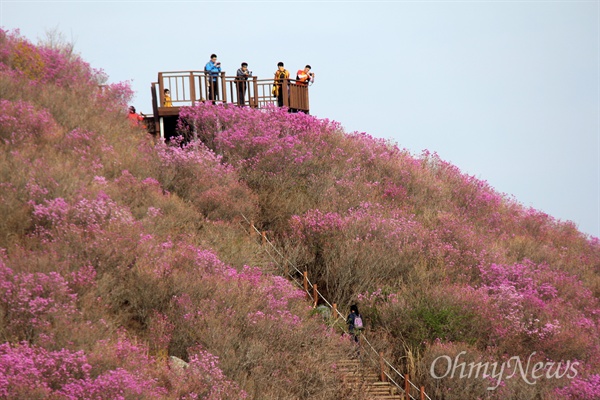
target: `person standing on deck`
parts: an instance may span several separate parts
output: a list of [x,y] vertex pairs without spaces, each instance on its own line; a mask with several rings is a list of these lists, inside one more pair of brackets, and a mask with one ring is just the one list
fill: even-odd
[[169,89],[165,88],[164,91],[164,100],[163,107],[172,107],[172,102]]
[[284,68],[284,63],[279,61],[278,66],[278,70],[275,72],[273,88],[273,96],[277,97],[278,102],[278,106],[281,107],[284,105],[284,91],[287,92],[287,84],[284,89],[283,84],[284,79],[289,79],[289,71]]
[[296,83],[299,85],[306,86],[312,81],[314,81],[314,73],[310,73],[311,67],[310,65],[306,65],[304,69],[302,70],[298,70],[297,72],[296,79]]
[[218,77],[221,72],[221,63],[217,61],[217,54],[212,54],[210,59],[205,68],[205,72],[208,73],[208,81],[209,99],[214,103],[219,97]]
[[248,71],[248,65],[245,61],[241,64],[241,68],[238,69],[236,75],[236,81],[238,100],[238,105],[243,106],[245,105],[245,97],[247,89],[247,78],[252,76],[252,71]]

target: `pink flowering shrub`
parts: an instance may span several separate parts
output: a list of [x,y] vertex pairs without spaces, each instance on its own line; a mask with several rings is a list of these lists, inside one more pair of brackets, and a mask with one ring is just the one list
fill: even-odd
[[9,33],[0,29],[0,71],[13,70],[27,78],[30,82],[40,84],[53,84],[65,87],[75,87],[99,81],[98,72],[91,69],[89,65],[79,57],[67,55],[58,48],[35,46],[19,36],[18,33]]
[[[64,349],[57,351],[48,351],[41,347],[32,346],[25,342],[12,346],[7,343],[0,345],[0,395],[4,398],[15,398],[43,399],[51,397],[72,399],[85,398],[92,399],[165,398],[168,392],[160,383],[168,384],[178,398],[243,399],[246,395],[235,382],[228,380],[219,367],[217,357],[199,348],[192,349],[189,365],[184,371],[169,370],[145,354],[145,348],[132,343],[122,336],[117,342],[106,341],[98,343],[98,348],[88,355],[81,351],[74,352]],[[105,363],[110,359],[122,361],[117,365]],[[161,379],[150,377],[157,374]]]
[[52,343],[53,329],[59,320],[68,320],[78,313],[75,303],[76,296],[69,287],[68,283],[62,276],[55,272],[47,274],[39,273],[14,273],[0,258],[0,308],[2,312],[2,327],[0,331],[0,340],[36,342],[42,340]]
[[29,102],[21,101],[12,102],[8,100],[0,99],[0,139],[15,145],[27,141],[32,138],[39,138],[45,135],[52,135],[58,128],[52,116],[46,110],[37,110],[35,106]]
[[96,95],[96,101],[110,111],[119,113],[123,112],[130,103],[134,96],[134,93],[129,82],[120,82],[103,85]]
[[34,204],[33,221],[35,225],[35,234],[45,239],[51,240],[65,232],[77,231],[81,234],[88,235],[99,233],[110,224],[131,224],[135,221],[128,208],[118,205],[105,193],[100,191],[95,199],[80,198],[73,205],[60,198],[45,200],[43,204]]
[[185,137],[198,137],[225,162],[237,168],[241,177],[251,189],[264,188],[265,192],[261,197],[264,209],[269,209],[274,217],[269,223],[277,223],[278,228],[295,212],[297,206],[312,203],[314,198],[324,195],[327,185],[323,185],[320,179],[328,181],[338,170],[337,165],[325,174],[320,167],[325,160],[340,163],[335,156],[335,145],[342,137],[339,124],[328,121],[320,121],[313,117],[302,114],[290,114],[279,108],[268,108],[260,111],[226,106],[213,107],[201,104],[195,107],[183,108],[180,117],[185,123],[180,126]]
[[158,172],[161,182],[166,189],[177,194],[194,205],[198,211],[210,219],[240,219],[242,213],[251,219],[256,212],[256,198],[246,186],[241,182],[237,173],[232,166],[222,163],[222,157],[218,156],[199,142],[186,144],[174,141],[170,145],[158,144],[156,148],[159,161]]
[[[73,51],[71,44],[51,43],[36,46],[20,36],[18,31],[10,32],[0,29],[0,83],[5,89],[3,93],[7,100],[22,100],[35,104],[36,108],[49,111],[64,131],[69,131],[77,128],[84,129],[93,127],[97,130],[107,134],[118,135],[125,131],[131,130],[125,116],[126,107],[134,96],[128,82],[105,84],[107,77],[103,71],[94,69]],[[19,118],[28,118],[28,111],[26,110]],[[128,137],[122,137],[122,141],[127,141]]]
[[95,176],[93,179],[93,185],[96,189],[100,189],[105,192],[116,202],[128,207],[133,217],[137,220],[142,220],[146,218],[153,218],[166,215],[162,208],[168,205],[171,201],[169,194],[155,178],[148,177],[143,179],[135,176],[128,170],[122,170],[118,176],[111,180],[103,176]]
[[104,168],[104,159],[113,159],[115,154],[114,146],[107,143],[107,139],[97,132],[88,131],[81,129],[74,129],[66,134],[59,144],[59,149],[68,154],[73,158],[75,162],[89,170],[93,173],[100,173]]
[[158,399],[163,398],[168,391],[163,388],[156,388],[156,383],[154,379],[141,379],[133,373],[120,368],[107,372],[93,379],[78,381],[65,386],[64,391],[67,398],[77,398],[104,399],[108,397],[116,399],[141,398],[154,398]]
[[583,286],[581,281],[562,272],[554,271],[545,264],[536,264],[526,259],[524,262],[511,265],[494,264],[484,267],[480,267],[483,284],[478,290],[491,297],[499,318],[489,322],[494,326],[496,338],[504,342],[504,346],[513,350],[521,348],[525,351],[532,348],[531,343],[535,343],[534,348],[555,359],[573,359],[586,360],[596,354],[600,344],[593,332],[600,324],[600,304],[590,291]]
[[[421,255],[426,248],[426,240],[429,234],[411,215],[398,210],[390,210],[378,204],[361,203],[358,207],[350,209],[343,215],[334,212],[324,213],[318,210],[311,210],[301,216],[293,216],[290,221],[291,233],[289,241],[301,240],[305,247],[302,249],[305,257],[301,262],[308,265],[308,271],[314,279],[321,280],[323,276],[329,276],[328,290],[333,290],[341,303],[347,303],[359,291],[364,291],[383,284],[387,279],[405,276],[410,273],[413,265],[419,262]],[[357,262],[363,265],[369,265],[368,269],[348,269],[348,265]]]
[[21,185],[17,185],[3,180],[0,184],[0,214],[3,216],[0,220],[0,248],[9,248],[17,238],[25,236],[30,226],[30,209],[23,204],[24,193],[27,189]]
[[[495,320],[499,316],[495,309],[494,304],[488,296],[468,286],[454,284],[442,286],[404,288],[403,292],[394,292],[391,288],[379,289],[373,292],[367,292],[359,295],[361,310],[370,327],[374,330],[385,329],[390,341],[401,341],[411,352],[418,353],[423,351],[425,343],[437,341],[463,342],[469,345],[484,349],[495,345],[492,328]],[[399,358],[403,356],[404,348],[398,347],[393,349],[393,355]]]
[[590,400],[596,399],[600,397],[600,375],[594,374],[585,379],[574,378],[568,386],[556,389],[555,395],[565,399]]
[[76,352],[71,352],[67,350],[55,351],[48,351],[43,348],[35,346],[31,346],[26,342],[13,345],[6,343],[0,344],[0,396],[4,398],[19,398],[42,399],[55,395],[65,386],[75,381],[88,377],[91,367],[87,362],[86,358],[82,351]]
[[175,386],[174,392],[182,399],[202,399],[219,400],[223,399],[240,400],[248,398],[247,393],[239,388],[238,384],[227,379],[223,372],[219,367],[219,357],[215,356],[204,349],[199,345],[189,349],[190,357],[188,365],[176,380],[174,380]]
[[23,343],[12,346],[7,343],[0,345],[0,397],[13,399],[22,398],[35,399],[58,398],[74,399],[81,398],[97,399],[112,398],[116,399],[139,398],[162,398],[166,393],[165,389],[157,386],[157,382],[120,368],[108,371],[94,377],[92,375],[93,368],[83,351],[73,352],[65,349],[58,351],[48,351],[43,348]]
[[[192,362],[194,352],[189,348],[200,342],[221,358],[221,370],[228,376],[250,375],[258,374],[263,370],[279,371],[276,379],[255,378],[252,395],[281,396],[285,393],[293,393],[299,389],[297,380],[293,385],[278,385],[279,379],[303,374],[319,381],[330,382],[333,377],[327,370],[316,370],[308,364],[295,364],[295,354],[299,351],[323,366],[327,359],[327,352],[310,355],[315,349],[297,350],[297,343],[312,337],[313,346],[323,346],[338,340],[323,335],[317,321],[303,322],[309,310],[304,302],[305,294],[295,288],[285,279],[267,274],[257,268],[245,266],[239,271],[225,264],[211,251],[191,247],[183,248],[174,246],[164,248],[158,257],[171,259],[177,254],[177,267],[170,269],[167,276],[163,268],[155,279],[171,281],[173,293],[169,306],[159,318],[156,314],[152,317],[150,334],[155,345],[161,343],[168,348],[168,353]],[[228,337],[235,337],[240,358],[224,357],[231,352],[231,343]],[[275,346],[271,351],[262,351],[266,341]],[[202,284],[191,282],[190,276],[200,276]],[[329,395],[328,389],[321,394]]]
[[[221,106],[215,107],[202,103],[195,107],[187,107],[182,110],[180,118],[186,121],[188,125],[181,125],[182,132],[188,137],[194,134],[211,148],[215,148],[218,154],[222,154],[229,163],[236,165],[240,163],[249,168],[264,168],[264,164],[267,159],[284,161],[279,167],[284,167],[289,161],[300,166],[313,158],[312,152],[305,147],[309,140],[318,140],[313,146],[328,145],[320,136],[320,132],[331,132],[339,129],[339,124],[327,121],[323,122],[301,113],[295,114],[287,114],[285,110],[271,106],[259,112],[250,109]],[[272,169],[278,166],[271,164]],[[277,169],[269,172],[276,173]]]
[[[222,262],[215,252],[188,244],[180,240],[162,240],[154,235],[142,234],[128,252],[134,256],[123,261],[132,263],[127,267],[118,266],[108,271],[104,265],[95,288],[96,300],[115,323],[139,334],[148,344],[149,353],[163,360],[166,355],[174,355],[189,362],[193,359],[189,349],[199,342],[221,359],[221,369],[226,376],[238,377],[256,373],[260,370],[281,370],[281,378],[254,378],[252,393],[271,393],[274,397],[299,390],[299,386],[281,385],[280,379],[301,373],[332,385],[333,373],[325,368],[316,370],[309,364],[296,365],[290,364],[298,351],[295,344],[307,337],[317,336],[311,340],[315,346],[327,346],[337,342],[337,338],[320,336],[322,328],[317,321],[305,322],[309,310],[304,301],[305,295],[296,289],[285,279],[268,274],[255,267],[244,267],[238,270]],[[138,363],[130,355],[126,360],[99,348],[98,353],[106,360],[115,360],[104,368],[111,370],[120,365],[130,371],[135,370]],[[326,365],[328,351],[311,356],[318,365]],[[277,353],[257,351],[269,343],[279,349]],[[232,337],[241,353],[231,354]],[[239,359],[250,355],[254,361],[247,363]],[[300,351],[309,353],[315,350],[311,347]],[[333,394],[333,388],[320,392]]]

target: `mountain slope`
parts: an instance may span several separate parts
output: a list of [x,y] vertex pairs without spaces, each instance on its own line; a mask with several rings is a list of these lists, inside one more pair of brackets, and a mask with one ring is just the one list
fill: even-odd
[[[344,309],[356,301],[367,321],[369,333],[389,358],[423,384],[432,398],[453,399],[597,398],[600,393],[600,247],[597,239],[581,234],[576,227],[524,206],[427,152],[417,157],[389,142],[358,133],[345,133],[338,123],[274,108],[255,110],[205,104],[182,110],[182,137],[199,136],[200,142],[157,143],[139,127],[130,126],[123,111],[131,94],[126,85],[98,86],[105,78],[79,58],[55,48],[35,46],[15,34],[0,31],[0,248],[4,249],[0,258],[0,394],[17,399],[26,392],[37,398],[124,393],[124,398],[288,398],[333,399],[355,395],[330,366],[352,350],[351,342],[313,316],[300,291],[275,273],[270,259],[240,225],[244,215],[269,235],[291,263],[306,271],[327,298]],[[530,361],[525,376],[506,373],[500,380],[444,375],[442,360],[503,364],[512,372],[516,360]],[[184,373],[165,362],[170,355],[190,362]],[[552,369],[569,362],[576,376]],[[538,379],[533,379],[531,366],[542,363]]]

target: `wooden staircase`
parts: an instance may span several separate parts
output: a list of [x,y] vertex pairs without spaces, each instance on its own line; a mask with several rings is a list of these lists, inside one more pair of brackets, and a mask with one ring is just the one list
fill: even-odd
[[373,371],[373,369],[358,359],[345,359],[340,361],[336,365],[336,369],[341,374],[344,381],[348,386],[353,388],[362,394],[361,398],[372,400],[405,400],[404,393],[394,385],[389,382],[381,381],[379,375]]
[[[337,354],[332,356],[334,367],[340,374],[347,387],[353,392],[352,399],[361,400],[433,400],[425,393],[423,385],[419,388],[411,382],[407,374],[401,374],[388,362],[384,359],[382,351],[378,353],[365,336],[362,340],[369,346],[363,349],[379,358],[379,374],[374,371],[378,370],[365,357],[349,358],[345,355]],[[345,318],[337,309],[336,303],[331,304],[319,293],[317,284],[308,282],[307,271],[302,272],[279,251],[267,237],[265,232],[257,229],[253,222],[249,220],[242,213],[242,217],[250,226],[249,235],[258,237],[264,247],[270,246],[274,253],[268,253],[275,265],[277,265],[281,273],[302,288],[307,295],[307,299],[313,303],[313,308],[317,308],[320,299],[331,308],[328,318],[336,323],[343,321],[341,325],[345,331]],[[389,366],[396,374],[394,379],[400,378],[399,383],[389,382],[390,375],[385,371]],[[297,282],[295,273],[303,276],[303,283]],[[279,255],[282,260],[277,260],[273,254]],[[309,284],[312,289],[312,296],[309,290]]]

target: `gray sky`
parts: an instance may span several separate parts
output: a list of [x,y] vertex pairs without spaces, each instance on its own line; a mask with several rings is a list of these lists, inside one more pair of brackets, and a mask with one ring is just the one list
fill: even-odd
[[54,1],[0,0],[0,27],[18,30],[34,43],[55,27],[76,44],[76,49],[93,67],[103,69],[113,82],[130,80],[137,95],[133,105],[142,112],[151,113],[150,84],[160,71],[201,70],[212,52],[217,53],[225,71],[233,75],[243,60],[258,77],[270,78],[281,60],[292,73],[310,63],[317,78],[310,90],[311,114],[339,121],[347,131],[363,131],[372,135],[393,140],[416,155],[426,148],[458,166],[462,171],[489,182],[497,191],[514,196],[517,200],[560,219],[574,221],[582,231],[600,237],[600,119],[599,44],[600,7],[598,1],[298,1]]

